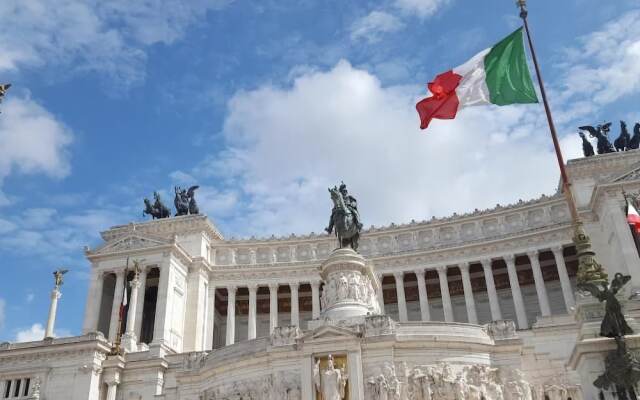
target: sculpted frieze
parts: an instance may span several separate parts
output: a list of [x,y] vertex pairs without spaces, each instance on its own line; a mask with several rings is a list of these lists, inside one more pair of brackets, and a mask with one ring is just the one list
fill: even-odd
[[301,396],[299,371],[280,371],[273,374],[244,380],[236,380],[233,382],[217,384],[215,388],[208,390],[201,396],[203,400],[300,400]]
[[355,271],[339,271],[330,274],[327,281],[324,286],[320,300],[321,304],[321,310],[325,310],[339,303],[348,302],[357,303],[365,305],[375,313],[379,313],[379,305],[370,278]]

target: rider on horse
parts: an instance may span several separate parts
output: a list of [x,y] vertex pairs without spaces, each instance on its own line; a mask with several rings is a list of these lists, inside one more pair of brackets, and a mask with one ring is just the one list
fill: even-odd
[[[346,185],[342,182],[339,188],[339,190],[343,198],[345,205],[353,215],[357,226],[360,231],[363,226],[361,222],[359,212],[357,206],[357,201],[354,196],[349,195]],[[331,233],[333,229],[334,223],[334,217],[338,207],[334,206],[331,213],[329,225],[325,230],[329,233]]]

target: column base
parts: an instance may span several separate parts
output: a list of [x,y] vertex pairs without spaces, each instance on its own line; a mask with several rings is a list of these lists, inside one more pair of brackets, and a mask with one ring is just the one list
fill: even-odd
[[130,353],[142,351],[145,351],[149,349],[148,345],[143,343],[137,344],[137,338],[135,334],[125,333],[122,337],[122,347],[126,353]]

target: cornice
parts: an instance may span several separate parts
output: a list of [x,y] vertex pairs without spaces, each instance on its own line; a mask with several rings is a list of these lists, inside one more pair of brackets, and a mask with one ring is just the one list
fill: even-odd
[[180,216],[142,222],[130,223],[126,225],[120,225],[112,227],[105,231],[101,232],[101,237],[106,242],[110,242],[119,238],[131,232],[138,232],[144,234],[150,234],[168,238],[175,234],[185,234],[199,232],[205,234],[210,241],[217,240],[224,240],[223,236],[205,214]]

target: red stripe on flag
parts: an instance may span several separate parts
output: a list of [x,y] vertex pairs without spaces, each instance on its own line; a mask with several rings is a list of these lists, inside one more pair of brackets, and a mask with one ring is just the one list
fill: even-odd
[[428,83],[429,90],[432,94],[432,96],[424,99],[416,104],[416,108],[420,117],[421,122],[420,129],[426,129],[433,118],[444,119],[451,119],[455,118],[459,105],[459,100],[455,91],[463,77],[450,70],[437,76],[432,82]]

